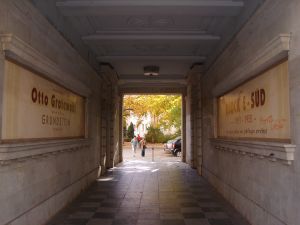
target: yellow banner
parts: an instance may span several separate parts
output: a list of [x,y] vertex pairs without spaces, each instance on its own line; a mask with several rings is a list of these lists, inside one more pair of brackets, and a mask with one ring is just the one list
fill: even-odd
[[254,79],[253,79],[224,95],[218,98],[218,137],[225,138],[259,139],[279,141],[290,141],[290,113],[289,94],[288,71],[288,65],[287,61],[285,61],[268,70]]
[[5,60],[5,71],[3,95],[2,120],[2,141],[37,139],[70,138],[85,137],[85,99],[62,87],[13,62]]

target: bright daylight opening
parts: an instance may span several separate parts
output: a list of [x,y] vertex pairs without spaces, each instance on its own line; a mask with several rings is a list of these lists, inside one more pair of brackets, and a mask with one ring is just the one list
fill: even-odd
[[160,161],[181,161],[182,151],[182,95],[125,95],[123,101],[123,116],[122,120],[123,132],[123,157],[124,161],[141,160],[157,162]]

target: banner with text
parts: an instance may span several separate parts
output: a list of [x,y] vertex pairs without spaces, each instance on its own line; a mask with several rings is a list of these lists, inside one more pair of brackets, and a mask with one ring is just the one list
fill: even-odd
[[226,94],[218,98],[218,137],[223,138],[261,139],[279,141],[290,141],[290,113],[289,94],[288,71],[288,65],[287,61],[284,61],[255,78],[249,81]]
[[85,136],[85,99],[62,87],[13,62],[5,60],[5,71],[3,97],[2,118],[2,141],[34,139],[63,138],[76,138]]

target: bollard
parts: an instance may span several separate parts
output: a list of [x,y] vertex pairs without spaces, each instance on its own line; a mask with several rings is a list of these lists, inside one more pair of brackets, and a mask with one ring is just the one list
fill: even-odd
[[152,147],[152,161],[154,161],[154,147]]

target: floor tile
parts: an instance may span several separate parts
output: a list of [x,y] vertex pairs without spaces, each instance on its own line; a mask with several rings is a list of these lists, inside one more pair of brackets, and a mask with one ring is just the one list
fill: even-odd
[[180,213],[160,213],[160,219],[163,220],[179,220],[184,218],[182,214]]
[[[108,175],[100,179],[77,198],[64,210],[53,218],[47,225],[249,225],[222,197],[218,195],[204,179],[198,176],[196,171],[192,169],[187,165],[179,161],[179,156],[177,158],[170,156],[160,159],[161,161],[153,162],[147,157],[142,159],[137,156],[134,160],[126,161],[112,169],[107,170]],[[111,178],[109,181],[103,178]]]
[[233,225],[233,224],[230,219],[208,219],[208,220],[210,224],[211,225]]
[[67,219],[65,222],[65,224],[78,225],[86,225],[86,224],[88,221],[88,219],[76,218],[70,218],[72,219]]
[[89,219],[96,213],[92,212],[76,212],[71,214],[70,213],[69,218],[76,219],[76,218],[81,219]]
[[204,213],[183,213],[183,217],[186,219],[193,218],[205,218],[205,217]]
[[91,219],[91,221],[90,219],[86,225],[112,225],[113,220],[111,219]]
[[137,225],[161,225],[161,221],[158,219],[140,219],[137,221]]
[[221,212],[224,210],[220,207],[201,207],[201,209],[205,212]]
[[117,219],[113,221],[112,225],[136,225],[137,223],[137,219]]
[[206,218],[211,219],[228,219],[228,215],[226,213],[222,212],[205,212],[204,214]]
[[102,212],[96,212],[93,216],[93,218],[100,218],[107,219],[111,219],[115,217],[115,214],[114,213]]
[[181,209],[181,213],[203,213],[203,210],[199,207],[182,207]]
[[199,218],[201,219],[197,218],[199,219],[186,219],[184,220],[185,224],[186,225],[210,225],[210,224],[207,219]]
[[198,203],[190,202],[184,202],[180,204],[182,208],[183,207],[198,207]]
[[112,213],[116,213],[118,210],[118,208],[104,207],[100,207],[96,209],[96,212],[103,212]]
[[185,225],[185,224],[184,220],[161,220],[161,225]]

